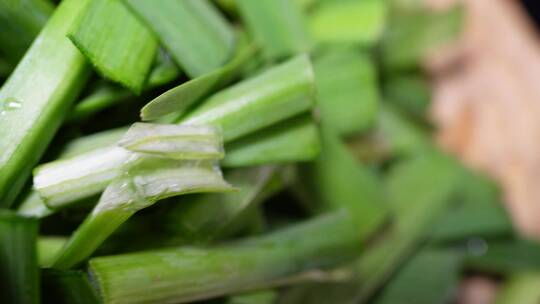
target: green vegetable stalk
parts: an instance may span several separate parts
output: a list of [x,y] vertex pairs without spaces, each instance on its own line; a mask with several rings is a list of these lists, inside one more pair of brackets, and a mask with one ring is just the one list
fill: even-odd
[[90,276],[94,281],[105,303],[182,303],[282,284],[289,277],[301,274],[308,271],[334,267],[356,256],[360,245],[354,224],[344,212],[324,216],[263,236],[226,245],[206,248],[184,247],[113,256],[95,258],[90,261]]
[[45,150],[89,75],[89,67],[84,58],[65,36],[75,20],[77,15],[83,10],[88,0],[66,0],[61,3],[0,91],[0,159],[0,205],[5,207],[10,205],[19,193],[31,170]]

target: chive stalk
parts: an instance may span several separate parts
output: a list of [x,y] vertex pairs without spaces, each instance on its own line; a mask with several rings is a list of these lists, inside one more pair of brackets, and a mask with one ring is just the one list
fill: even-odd
[[157,49],[158,44],[152,34],[123,4],[120,0],[92,0],[82,14],[78,17],[77,22],[71,29],[68,36],[71,40],[90,61],[103,76],[121,84],[137,94],[141,92],[145,81],[150,71]]
[[[97,87],[92,93],[78,102],[71,113],[68,118],[68,122],[76,122],[84,119],[100,111],[112,106],[129,101],[136,97],[134,93],[122,87],[103,81]],[[159,51],[156,64],[150,73],[143,89],[143,92],[162,86],[171,82],[180,76],[180,71],[164,52]]]
[[0,159],[0,201],[3,206],[9,206],[14,200],[23,186],[32,168],[37,162],[60,125],[63,118],[86,81],[89,71],[89,67],[86,63],[84,58],[65,36],[78,15],[84,8],[88,0],[68,0],[62,2],[56,10],[14,71],[0,90]]
[[[200,106],[180,121],[186,124],[215,124],[222,128],[225,141],[229,141],[307,111],[313,106],[314,98],[314,89],[313,84],[314,76],[310,61],[307,55],[299,55],[256,76],[234,85],[211,96]],[[261,113],[256,120],[251,118],[257,113]]]
[[56,209],[78,200],[98,194],[116,177],[120,175],[122,163],[128,159],[130,154],[127,150],[116,146],[112,146],[104,148],[93,150],[75,157],[57,161],[49,164],[42,165],[36,168],[34,172],[34,182],[33,186],[42,198],[47,206],[52,209]]
[[0,212],[0,276],[2,280],[3,287],[0,293],[0,302],[8,304],[25,303],[39,303],[39,270],[37,265],[36,244],[36,240],[38,225],[37,221],[33,219],[21,217],[9,211],[5,210]]
[[261,46],[266,57],[271,60],[286,58],[290,56],[309,51],[311,48],[311,41],[299,7],[293,1],[283,0],[260,0],[256,1],[244,0],[237,0],[236,5],[240,14],[248,29],[257,44]]
[[225,146],[226,153],[225,157],[221,163],[223,167],[240,167],[258,165],[273,163],[282,163],[303,162],[312,160],[316,158],[320,151],[320,142],[318,129],[310,115],[306,114],[288,120],[260,131],[233,141],[229,143]]
[[298,225],[257,238],[247,239],[233,244],[207,248],[184,247],[121,255],[95,258],[90,261],[90,276],[97,286],[100,294],[105,303],[182,303],[281,284],[281,280],[307,271],[334,267],[355,256],[359,248],[358,237],[354,226],[346,214],[341,212],[314,219]]
[[125,4],[151,28],[155,35],[169,52],[176,61],[192,79],[210,72],[226,63],[234,51],[236,39],[234,29],[214,6],[208,0],[184,0],[180,1],[170,0],[162,0],[159,5],[143,0],[124,0]]
[[364,131],[374,125],[378,112],[379,96],[377,80],[378,76],[374,62],[367,54],[363,54],[352,48],[330,48],[321,55],[315,59],[314,68],[316,77],[317,99],[323,121],[332,127],[340,134],[349,135]]
[[[69,158],[98,149],[109,146],[118,142],[123,135],[128,130],[125,128],[119,128],[105,131],[83,137],[78,138],[66,144],[59,157],[60,159]],[[44,202],[39,193],[33,188],[25,197],[18,208],[18,213],[22,215],[40,218],[46,217],[54,213],[55,209],[50,209]]]

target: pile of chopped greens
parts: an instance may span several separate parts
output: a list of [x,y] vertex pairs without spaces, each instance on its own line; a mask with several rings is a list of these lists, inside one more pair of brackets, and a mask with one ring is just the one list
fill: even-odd
[[224,303],[228,304],[361,303],[452,303],[461,278],[474,271],[498,277],[504,284],[497,303],[511,303],[518,295],[527,304],[540,294],[540,246],[516,236],[501,203],[500,193],[491,181],[470,171],[439,150],[430,140],[431,127],[426,117],[430,97],[429,86],[420,66],[421,58],[459,33],[463,14],[459,7],[436,13],[411,0],[60,0],[0,0],[0,251],[0,303]]

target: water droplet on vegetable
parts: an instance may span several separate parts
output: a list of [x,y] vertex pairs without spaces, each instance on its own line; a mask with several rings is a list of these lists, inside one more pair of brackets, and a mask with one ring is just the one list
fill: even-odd
[[472,238],[467,241],[467,250],[471,255],[476,256],[480,256],[486,253],[488,249],[488,245],[484,239],[480,238]]
[[21,108],[22,106],[21,102],[14,98],[7,98],[1,103],[0,104],[0,116],[3,116],[7,114],[8,112],[16,110]]

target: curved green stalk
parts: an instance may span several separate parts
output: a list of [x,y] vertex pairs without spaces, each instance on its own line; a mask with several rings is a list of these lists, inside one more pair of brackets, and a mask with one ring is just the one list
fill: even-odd
[[[222,143],[217,129],[211,126],[167,125],[158,125],[139,123],[132,126],[120,141],[119,145],[131,148],[145,147],[145,153],[138,153],[126,150],[127,158],[114,179],[107,187],[92,212],[75,232],[55,261],[54,267],[64,269],[74,266],[92,254],[99,245],[123,223],[137,211],[147,207],[162,199],[183,194],[199,192],[219,192],[232,190],[230,185],[223,178],[216,160],[223,155],[214,151],[222,152]],[[57,196],[63,197],[62,188]],[[153,154],[146,154],[150,149]],[[66,195],[72,195],[69,191]]]
[[229,63],[220,68],[184,83],[165,92],[148,103],[141,110],[141,117],[144,121],[157,119],[173,113],[179,117],[191,106],[198,102],[213,90],[224,84],[232,78],[239,72],[241,67],[255,54],[255,48],[250,45],[245,45],[239,41],[236,53]]

